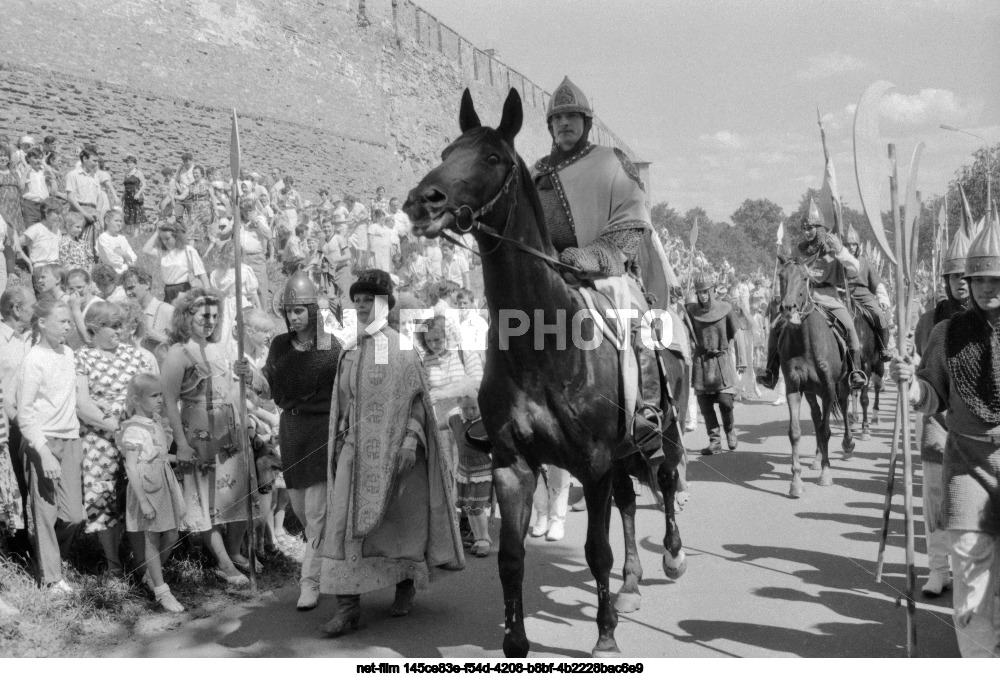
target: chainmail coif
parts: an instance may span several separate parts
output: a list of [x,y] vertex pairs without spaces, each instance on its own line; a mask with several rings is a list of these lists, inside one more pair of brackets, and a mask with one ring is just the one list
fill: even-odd
[[990,425],[1000,425],[1000,326],[992,327],[981,308],[975,307],[970,310],[953,316],[947,329],[946,344],[946,353],[954,387],[974,415]]

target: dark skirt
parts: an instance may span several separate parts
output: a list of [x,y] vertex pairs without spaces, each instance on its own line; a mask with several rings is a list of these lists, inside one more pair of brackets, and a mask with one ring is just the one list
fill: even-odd
[[288,489],[304,489],[327,480],[327,469],[330,411],[294,414],[287,410],[282,410],[280,417],[279,432],[279,440],[282,463],[282,474]]
[[186,281],[182,283],[170,285],[164,285],[164,296],[163,300],[167,303],[172,303],[174,299],[182,293],[189,291],[192,287],[190,283]]

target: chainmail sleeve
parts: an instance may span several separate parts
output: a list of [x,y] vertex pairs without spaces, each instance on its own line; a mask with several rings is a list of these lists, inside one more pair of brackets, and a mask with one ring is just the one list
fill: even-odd
[[624,262],[634,258],[641,242],[643,229],[625,229],[604,234],[589,245],[581,248],[571,247],[564,250],[560,255],[560,259],[565,263],[576,266],[585,272],[607,276],[620,276],[626,273]]

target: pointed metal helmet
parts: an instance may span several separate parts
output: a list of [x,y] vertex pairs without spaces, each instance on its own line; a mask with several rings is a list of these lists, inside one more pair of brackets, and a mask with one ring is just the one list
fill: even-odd
[[990,219],[988,223],[971,244],[967,253],[964,278],[968,278],[976,276],[983,277],[1000,277],[1000,222]]
[[694,289],[697,292],[714,289],[714,282],[709,274],[702,272],[700,272],[695,275],[693,283]]
[[808,211],[804,221],[804,225],[812,225],[827,228],[827,226],[819,209],[815,202],[814,198],[810,197]]
[[317,304],[319,296],[318,290],[315,284],[309,276],[303,270],[298,270],[287,280],[282,300],[282,305],[286,307],[291,306]]
[[942,276],[948,276],[955,273],[964,273],[966,266],[966,259],[971,242],[961,226],[955,233],[942,262]]
[[860,245],[860,238],[858,233],[853,225],[849,225],[846,235],[845,240],[845,244],[855,244]]
[[555,91],[550,98],[546,117],[547,121],[557,114],[578,113],[588,118],[593,118],[593,112],[586,96],[567,76]]

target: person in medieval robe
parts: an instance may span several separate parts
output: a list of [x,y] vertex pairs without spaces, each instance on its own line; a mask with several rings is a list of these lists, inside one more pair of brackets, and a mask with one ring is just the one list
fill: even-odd
[[[545,216],[548,232],[561,261],[579,269],[578,277],[593,281],[594,286],[608,295],[619,309],[637,309],[640,318],[650,309],[639,282],[656,301],[656,308],[666,309],[670,301],[669,288],[677,283],[658,237],[652,231],[643,182],[638,171],[624,150],[591,144],[589,137],[593,124],[593,112],[584,93],[566,77],[553,94],[547,110],[547,125],[553,141],[551,153],[536,162],[532,174]],[[658,362],[654,350],[634,338],[632,344],[637,352],[641,383],[637,404],[658,416],[661,410]],[[631,333],[637,338],[640,329],[637,322]]]
[[[947,439],[947,424],[943,413],[923,415],[918,413],[917,437],[920,453],[923,476],[923,517],[925,524],[929,577],[921,592],[928,597],[936,597],[952,586],[949,559],[949,542],[947,532],[938,526],[944,492],[943,477],[944,452]],[[942,275],[944,279],[946,297],[921,316],[914,331],[915,365],[926,355],[931,332],[935,326],[957,314],[969,309],[970,299],[968,281],[964,278],[967,252],[971,243],[961,227],[957,232],[942,262]]]
[[943,456],[943,499],[936,527],[947,531],[954,576],[953,615],[959,649],[962,657],[996,657],[1000,651],[1000,516],[1000,222],[992,221],[974,240],[968,250],[963,277],[968,283],[972,300],[969,310],[958,312],[933,327],[914,379],[914,367],[911,357],[895,356],[889,370],[918,412],[926,414],[946,413],[947,436]]
[[[706,273],[698,273],[693,281],[697,300],[685,306],[692,325],[695,348],[693,354],[692,383],[700,410],[705,421],[710,445],[701,451],[702,455],[710,455],[722,452],[719,419],[714,411],[717,404],[720,413],[729,451],[736,451],[738,443],[734,412],[734,398],[737,375],[733,369],[741,375],[746,369],[746,356],[735,339],[738,329],[737,320],[730,303],[714,298],[714,284]],[[735,360],[731,357],[730,352],[735,347]]]
[[[848,359],[851,369],[849,379],[852,389],[863,388],[867,382],[865,374],[857,369],[862,364],[861,345],[852,317],[840,297],[841,292],[846,289],[846,279],[858,273],[858,262],[844,246],[836,235],[830,232],[814,200],[810,198],[809,207],[802,224],[804,238],[796,248],[797,256],[809,265],[811,299],[817,305],[830,312],[845,331],[848,345]],[[767,361],[764,369],[758,377],[758,382],[770,390],[775,387],[779,374],[779,358],[777,342],[782,322],[775,322],[769,335]]]
[[889,347],[889,326],[884,313],[890,306],[890,302],[887,290],[876,269],[862,252],[859,235],[852,224],[847,230],[844,246],[858,262],[858,274],[848,276],[848,284],[853,302],[864,308],[870,318],[878,344],[879,351],[878,360],[887,361],[893,357]]
[[358,628],[361,613],[360,594],[395,585],[395,598],[389,611],[391,617],[409,614],[416,590],[428,584],[431,568],[463,569],[464,553],[455,511],[453,454],[441,444],[425,373],[416,351],[400,349],[399,334],[387,325],[388,311],[396,304],[390,273],[377,269],[363,270],[349,291],[357,313],[357,337],[341,352],[331,396],[327,519],[322,549],[324,560],[321,591],[337,596],[338,612],[321,630],[326,636],[337,637]]

